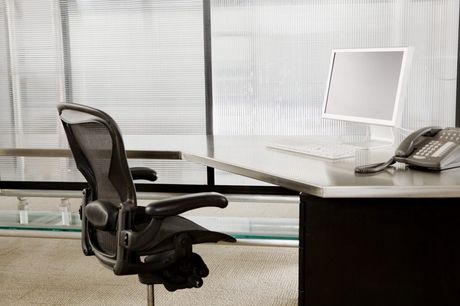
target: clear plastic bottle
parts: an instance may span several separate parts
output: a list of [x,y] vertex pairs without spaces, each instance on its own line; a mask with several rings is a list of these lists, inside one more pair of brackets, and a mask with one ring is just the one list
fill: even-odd
[[28,214],[29,206],[27,199],[20,197],[18,197],[18,203],[17,207],[19,214],[19,223],[22,224],[28,224],[29,222]]
[[72,223],[71,203],[70,202],[68,198],[62,198],[60,203],[59,205],[59,209],[61,213],[62,225],[71,225]]

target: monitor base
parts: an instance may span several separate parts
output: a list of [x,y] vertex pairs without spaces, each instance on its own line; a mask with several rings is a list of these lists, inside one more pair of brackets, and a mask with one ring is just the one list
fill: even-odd
[[363,150],[367,150],[387,148],[392,147],[394,144],[395,140],[393,127],[369,125],[368,134],[362,138],[365,138],[362,140],[346,142],[346,144],[352,145],[358,149]]

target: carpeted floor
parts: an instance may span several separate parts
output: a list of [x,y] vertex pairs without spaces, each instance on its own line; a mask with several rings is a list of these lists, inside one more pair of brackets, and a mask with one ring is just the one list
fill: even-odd
[[[136,276],[116,276],[109,270],[102,267],[94,257],[86,257],[81,253],[79,240],[0,237],[0,305],[146,305],[146,287],[139,283]],[[213,245],[195,246],[196,251],[203,257],[210,270],[210,274],[204,281],[203,287],[198,289],[188,289],[171,293],[165,290],[161,285],[155,286],[155,305],[265,305],[297,305],[297,270],[298,252],[296,248]]]

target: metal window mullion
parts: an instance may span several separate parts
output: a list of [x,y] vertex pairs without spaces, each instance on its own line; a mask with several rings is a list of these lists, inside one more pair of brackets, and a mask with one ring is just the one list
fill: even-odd
[[[65,70],[65,66],[64,45],[65,45],[63,32],[64,28],[62,18],[61,5],[55,2],[53,2],[54,13],[52,17],[53,26],[56,32],[56,36],[57,58],[56,58],[58,70],[57,81],[59,85],[59,102],[65,102],[67,98],[66,85]],[[56,120],[60,125],[60,120],[56,116]]]
[[459,76],[460,66],[460,19],[460,5],[459,7],[459,17],[458,32],[458,36],[457,63],[457,72],[456,93],[456,120],[455,118],[456,124],[455,122],[456,127],[460,127],[460,80]]
[[22,109],[21,97],[20,90],[20,82],[19,78],[16,42],[16,32],[14,20],[14,0],[6,0],[6,12],[7,28],[8,42],[9,70],[11,85],[11,99],[13,114],[13,120],[16,144],[18,146],[22,145],[23,124]]
[[[204,65],[205,87],[206,118],[206,134],[213,136],[213,100],[212,77],[212,60],[211,37],[211,11],[210,0],[203,0],[203,33],[204,55]],[[207,166],[207,184],[211,186],[215,185],[215,172],[213,168]],[[214,153],[212,143],[207,149],[211,151],[207,153],[211,155]]]
[[[62,1],[56,0],[53,3],[54,11],[53,17],[53,25],[56,32],[57,57],[58,71],[59,97],[59,103],[67,102],[71,93],[70,88],[70,83],[71,78],[69,68],[70,70],[70,63],[68,68],[66,63],[71,61],[66,52],[69,45],[68,36],[68,25],[67,20],[68,16],[67,7],[67,1]],[[56,132],[59,136],[58,139],[60,147],[67,144],[67,139],[61,127],[61,121],[57,115],[56,117]],[[61,175],[62,177],[68,168],[69,170],[69,164],[71,163],[71,159],[67,158],[59,158],[59,167],[61,171]]]
[[[6,26],[7,26],[6,32],[8,37],[7,41],[8,45],[8,60],[11,96],[10,102],[11,102],[13,122],[13,129],[15,144],[16,147],[23,147],[23,135],[24,129],[23,125],[22,106],[21,95],[20,80],[18,68],[16,31],[14,19],[15,13],[15,4],[14,0],[6,0],[5,5]],[[25,179],[25,157],[16,157],[17,167],[19,169],[21,180]]]
[[60,32],[60,36],[62,44],[62,58],[64,77],[65,99],[66,100],[62,102],[72,102],[73,98],[72,76],[71,57],[70,43],[69,20],[69,14],[68,3],[72,0],[66,0],[64,1],[60,0],[56,0],[60,2],[59,3],[59,8]]

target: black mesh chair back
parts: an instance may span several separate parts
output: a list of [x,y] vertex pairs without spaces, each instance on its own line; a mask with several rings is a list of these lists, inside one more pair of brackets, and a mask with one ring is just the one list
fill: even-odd
[[146,168],[129,168],[120,130],[114,120],[107,114],[97,109],[73,103],[58,104],[59,114],[72,152],[79,170],[87,180],[89,186],[84,191],[84,198],[81,209],[82,227],[82,249],[87,256],[94,255],[107,267],[112,269],[116,275],[138,274],[141,282],[148,285],[162,284],[170,291],[201,286],[209,271],[201,257],[192,250],[192,244],[218,241],[235,242],[233,237],[217,232],[210,231],[191,221],[178,215],[192,209],[211,206],[223,208],[227,206],[227,200],[223,195],[216,193],[202,193],[170,198],[153,202],[144,207],[137,207],[134,179],[156,180],[156,174],[154,170]]
[[[94,197],[98,199],[108,201],[117,207],[122,203],[129,199],[135,201],[135,194],[129,170],[128,165],[122,162],[126,159],[121,158],[115,153],[118,147],[113,144],[112,139],[118,137],[116,130],[112,137],[107,126],[99,122],[94,122],[90,123],[86,123],[67,125],[80,149],[82,154],[80,162],[82,172],[87,171],[89,175],[85,177],[91,184],[95,193]],[[119,146],[124,144],[120,141]]]
[[60,106],[61,116],[65,131],[78,168],[85,177],[93,190],[95,198],[112,202],[117,207],[122,203],[130,200],[135,202],[136,197],[134,187],[127,162],[123,141],[116,123],[108,115],[101,111],[88,107],[84,107],[74,104],[65,104]]
[[[122,138],[117,125],[110,116],[99,110],[75,104],[64,104],[59,106],[60,115],[77,167],[86,179],[90,187],[87,192],[91,201],[99,200],[108,203],[118,209],[122,203],[129,202],[135,204],[136,200],[135,190],[128,165]],[[114,258],[116,251],[116,230],[99,230],[88,224],[89,241],[92,247],[109,258]]]

